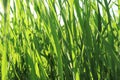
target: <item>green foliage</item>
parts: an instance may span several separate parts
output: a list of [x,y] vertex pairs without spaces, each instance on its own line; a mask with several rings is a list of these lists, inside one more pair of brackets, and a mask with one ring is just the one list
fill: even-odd
[[[120,70],[120,30],[119,25],[120,27],[120,2],[119,0],[115,2],[105,0],[3,0],[2,4],[3,4],[4,13],[0,13],[0,19],[1,17],[0,24],[0,69],[1,67],[0,75],[1,80],[119,80]],[[118,11],[115,13],[112,7],[113,5],[118,7]],[[10,5],[10,1],[14,5]],[[117,12],[118,16],[114,14]]]

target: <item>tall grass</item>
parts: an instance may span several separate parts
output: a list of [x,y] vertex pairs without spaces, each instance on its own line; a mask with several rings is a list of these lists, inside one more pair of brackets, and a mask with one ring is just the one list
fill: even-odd
[[[1,74],[0,78],[3,80],[119,80],[120,70],[120,30],[119,25],[120,27],[120,4],[119,0],[115,2],[104,0],[47,0],[2,0],[3,7],[4,13],[0,12],[0,17],[2,18],[0,21],[0,67],[1,69],[0,74]],[[116,13],[112,7],[113,6],[118,6],[118,10]],[[10,3],[11,2],[14,4],[10,5]],[[118,16],[116,14],[117,12]]]

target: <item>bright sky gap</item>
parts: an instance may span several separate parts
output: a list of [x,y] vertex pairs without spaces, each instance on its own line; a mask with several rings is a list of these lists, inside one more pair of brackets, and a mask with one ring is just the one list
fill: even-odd
[[[114,4],[113,4],[111,8],[110,7],[110,12],[111,14],[113,9],[113,11],[117,17],[118,15],[118,7]],[[55,5],[58,17],[59,20],[61,25],[64,25],[62,18],[59,14],[60,14],[60,11],[58,6],[56,5]],[[37,18],[37,15],[32,4],[30,2],[29,6],[30,4],[31,13],[33,14],[34,18]],[[4,11],[2,5],[2,0],[0,3],[0,13],[4,14],[3,13]],[[12,9],[13,7],[13,0],[10,0],[10,5]],[[111,4],[114,3],[117,3],[117,0],[111,0]],[[47,8],[48,8],[48,6],[46,1],[47,1],[49,0],[45,0],[44,2]],[[14,17],[13,16],[12,12],[10,12],[10,18]],[[102,7],[100,5],[100,9],[102,15]],[[81,7],[82,4],[83,3],[79,3]],[[0,15],[0,21],[2,19]],[[110,15],[113,16],[113,14]],[[102,0],[102,1],[103,1],[104,0]],[[48,9],[48,10],[49,10],[50,9]],[[76,13],[75,12],[75,14],[76,14]],[[0,24],[0,26],[1,26],[1,25]]]

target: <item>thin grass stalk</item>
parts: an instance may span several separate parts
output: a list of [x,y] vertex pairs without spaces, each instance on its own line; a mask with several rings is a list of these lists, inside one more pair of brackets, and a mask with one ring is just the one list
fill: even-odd
[[9,17],[8,19],[9,15],[8,16],[9,12],[9,0],[3,0],[4,16],[4,20],[3,18],[4,22],[4,27],[3,25],[4,34],[3,32],[4,38],[3,42],[5,43],[3,43],[4,47],[4,52],[2,56],[2,69],[1,67],[2,71],[2,80],[4,80],[8,79],[8,47],[9,49],[8,44],[8,28],[9,22],[8,21]]

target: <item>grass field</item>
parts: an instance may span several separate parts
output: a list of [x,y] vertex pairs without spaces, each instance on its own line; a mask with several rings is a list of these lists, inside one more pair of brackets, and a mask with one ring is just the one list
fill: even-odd
[[[3,7],[3,12],[0,12],[0,76],[1,80],[120,80],[120,0],[113,1],[109,0],[52,0],[0,0]],[[116,10],[114,9],[116,6]]]

